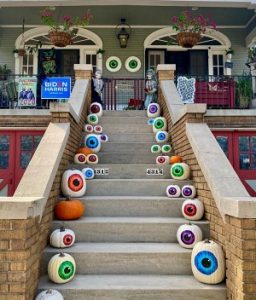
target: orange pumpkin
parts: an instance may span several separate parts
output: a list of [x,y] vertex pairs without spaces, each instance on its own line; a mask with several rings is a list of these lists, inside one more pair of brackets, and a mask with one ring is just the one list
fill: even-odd
[[176,155],[175,156],[171,156],[169,160],[170,165],[171,164],[178,163],[182,162],[182,158],[180,156]]
[[83,204],[80,200],[76,199],[69,199],[71,200],[66,199],[68,200],[63,200],[57,203],[54,208],[54,212],[57,219],[62,220],[73,220],[78,219],[82,216],[84,215],[85,208]]
[[76,153],[81,153],[87,156],[87,155],[95,153],[92,151],[93,150],[87,147],[82,147],[78,149]]

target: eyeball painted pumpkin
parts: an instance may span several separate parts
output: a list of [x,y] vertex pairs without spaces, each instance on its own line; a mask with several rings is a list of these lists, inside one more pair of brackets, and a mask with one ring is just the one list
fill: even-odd
[[80,153],[84,154],[86,156],[93,153],[93,151],[87,147],[83,147],[79,148],[76,152],[77,154]]
[[185,163],[176,163],[171,166],[170,173],[173,179],[180,180],[185,180],[189,178],[190,174],[190,170],[189,166]]
[[74,244],[75,240],[75,232],[70,229],[66,229],[63,227],[59,228],[61,229],[57,229],[52,232],[50,236],[50,244],[52,247],[59,248],[65,248],[70,247]]
[[161,165],[168,164],[169,158],[168,156],[157,156],[156,159],[156,164]]
[[95,125],[97,126],[94,126],[94,133],[97,134],[102,134],[103,130],[103,127],[99,125]]
[[95,154],[91,154],[87,156],[87,163],[90,164],[98,164],[98,162],[99,160],[97,155]]
[[161,150],[162,152],[162,153],[166,154],[171,152],[172,148],[171,145],[165,144],[167,145],[163,145]]
[[153,132],[155,133],[159,131],[166,131],[167,127],[167,122],[165,118],[163,117],[158,117],[156,118],[155,119],[153,125]]
[[55,283],[64,283],[68,282],[72,280],[75,274],[76,270],[76,264],[74,258],[70,255],[66,253],[61,253],[53,256],[50,260],[48,264],[48,273],[49,279]]
[[77,153],[76,155],[75,153],[74,159],[74,163],[79,164],[86,164],[86,155],[85,155],[81,153]]
[[161,151],[161,147],[158,145],[152,145],[151,148],[151,153],[160,153]]
[[79,170],[67,170],[63,173],[62,178],[61,187],[63,195],[67,197],[83,197],[86,191],[86,182],[84,178],[83,173]]
[[94,129],[92,125],[90,124],[85,124],[84,129],[85,132],[88,133],[93,133],[93,129]]
[[196,188],[194,186],[190,185],[186,185],[184,186],[183,186],[181,191],[182,195],[182,197],[187,198],[195,198],[196,194]]
[[220,245],[215,242],[211,240],[206,240],[197,243],[194,247],[192,251],[191,260],[192,271],[194,276],[199,282],[207,284],[217,284],[223,281],[225,277],[225,259],[223,251]]
[[197,243],[201,241],[202,241],[203,236],[202,235],[202,231],[200,227],[196,225],[194,225],[184,224],[179,227],[177,231],[177,239],[179,244],[184,248],[192,249],[195,245]]
[[168,141],[168,133],[165,131],[158,131],[156,134],[155,138],[157,143],[164,143]]
[[182,213],[185,219],[192,220],[201,220],[204,214],[204,204],[198,199],[188,199],[184,201],[182,207]]
[[87,167],[89,168],[86,168],[82,169],[82,173],[84,174],[84,178],[87,180],[93,179],[95,175],[94,169]]
[[173,198],[180,197],[181,193],[180,187],[177,185],[169,185],[168,187],[167,185],[166,192],[167,197]]
[[108,136],[105,134],[101,134],[100,137],[100,141],[103,143],[110,141],[109,140]]
[[180,156],[176,155],[170,157],[170,162],[169,160],[170,164],[181,163],[182,162],[182,158]]
[[55,217],[60,220],[74,220],[78,219],[84,215],[85,208],[84,207],[83,203],[78,199],[72,199],[68,200],[64,200],[60,201],[55,205],[54,210]]
[[149,120],[148,118],[147,124],[149,125],[153,125],[154,121],[154,118],[150,118]]
[[90,114],[94,114],[98,116],[98,117],[102,117],[103,113],[103,109],[101,104],[96,102],[95,102],[91,104],[89,110]]
[[147,117],[151,118],[155,118],[160,116],[161,110],[159,104],[155,103],[151,103],[151,105],[150,103],[147,109]]
[[85,138],[85,146],[89,148],[95,153],[99,152],[101,147],[101,142],[99,136],[95,134],[88,134]]
[[37,300],[64,300],[63,295],[62,297],[61,293],[56,290],[50,289],[46,290],[45,290],[38,294],[36,298],[34,299]]
[[95,114],[89,114],[87,117],[87,122],[92,125],[97,125],[99,121],[99,119],[97,115]]

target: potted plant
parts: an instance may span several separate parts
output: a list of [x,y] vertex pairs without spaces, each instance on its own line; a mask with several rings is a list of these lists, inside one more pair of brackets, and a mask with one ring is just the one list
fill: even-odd
[[171,20],[172,24],[172,28],[178,32],[176,38],[179,45],[185,48],[191,48],[199,42],[201,38],[201,34],[205,33],[206,29],[209,28],[216,29],[216,24],[209,18],[207,18],[201,15],[194,17],[192,16],[190,11],[184,11],[178,16],[173,16]]
[[243,76],[239,77],[235,84],[236,90],[236,96],[237,104],[238,104],[240,108],[249,108],[252,96],[252,77],[247,74],[243,73]]
[[48,35],[50,40],[52,44],[58,47],[64,47],[71,44],[72,38],[76,35],[78,31],[78,27],[86,27],[89,23],[93,16],[92,15],[89,10],[84,14],[82,18],[76,17],[73,21],[70,16],[63,16],[63,17],[62,21],[60,21],[56,20],[50,8],[46,8],[41,14],[41,20],[43,24],[49,26],[50,28]]
[[248,63],[251,63],[256,62],[256,45],[253,46],[248,49]]
[[11,69],[8,69],[7,65],[5,63],[4,65],[0,65],[0,80],[6,80],[8,75],[12,74],[11,73]]
[[14,57],[23,56],[26,54],[26,49],[22,48],[18,48],[20,49],[15,49],[13,50],[14,56]]
[[231,60],[232,58],[233,53],[234,55],[234,51],[231,47],[227,50],[226,51],[226,55],[228,60]]

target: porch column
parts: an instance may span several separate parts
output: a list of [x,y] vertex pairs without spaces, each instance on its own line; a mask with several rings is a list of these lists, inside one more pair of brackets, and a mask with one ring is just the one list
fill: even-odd
[[76,81],[78,79],[91,79],[92,75],[93,68],[91,64],[74,64],[75,77]]
[[174,64],[159,64],[157,67],[157,69],[158,81],[165,80],[174,80],[174,73],[176,69],[176,65]]

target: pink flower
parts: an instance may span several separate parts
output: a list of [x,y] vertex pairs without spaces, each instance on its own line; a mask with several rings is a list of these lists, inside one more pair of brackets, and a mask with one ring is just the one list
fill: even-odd
[[42,17],[52,17],[53,16],[51,12],[47,10],[46,10],[42,12]]
[[174,23],[178,22],[178,17],[177,16],[173,16],[171,19],[171,22]]
[[63,17],[63,18],[65,22],[69,22],[71,19],[71,17],[67,15]]

